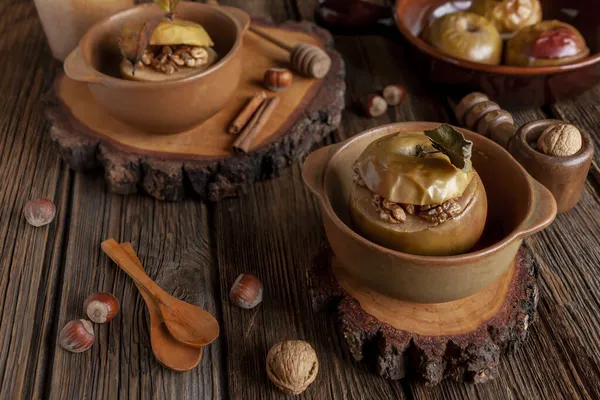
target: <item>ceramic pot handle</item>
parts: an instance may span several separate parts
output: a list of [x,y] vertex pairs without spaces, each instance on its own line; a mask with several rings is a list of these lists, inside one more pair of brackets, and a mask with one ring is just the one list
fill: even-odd
[[333,145],[325,146],[309,154],[304,163],[302,169],[302,176],[305,183],[311,191],[314,194],[322,200],[325,198],[324,183],[324,176],[327,165],[333,153],[340,144],[335,144]]
[[64,71],[68,77],[76,81],[91,83],[100,83],[101,79],[96,71],[87,65],[84,59],[79,46],[78,46],[68,55],[64,62]]
[[241,33],[244,33],[249,27],[251,21],[250,17],[247,13],[242,10],[238,8],[225,6],[220,6],[220,8],[224,9],[227,13],[237,21],[240,26]]
[[533,200],[533,213],[523,222],[522,227],[521,236],[524,238],[529,236],[545,228],[551,224],[557,215],[557,204],[555,199],[551,192],[544,186],[533,178],[529,177],[529,179],[532,185],[534,197]]

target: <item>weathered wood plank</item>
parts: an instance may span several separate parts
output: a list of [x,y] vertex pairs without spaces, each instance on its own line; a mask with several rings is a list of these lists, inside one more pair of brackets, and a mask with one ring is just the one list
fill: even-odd
[[[8,56],[0,58],[0,110],[0,183],[0,398],[39,398],[38,394],[44,387],[48,361],[53,353],[54,308],[62,255],[63,236],[68,218],[68,198],[69,172],[61,163],[49,140],[39,133],[48,127],[38,100],[44,89],[45,75],[44,66],[52,65],[51,58],[46,50],[42,33],[32,2],[4,2],[0,8],[0,26],[7,27],[0,36],[0,53]],[[28,200],[47,196],[57,205],[57,216],[52,224],[39,228],[28,225],[22,215],[22,209]]]
[[148,320],[144,304],[131,279],[104,255],[100,248],[100,242],[109,237],[132,242],[147,272],[160,285],[175,296],[203,307],[219,318],[211,252],[206,209],[200,202],[188,201],[179,204],[160,202],[141,196],[122,197],[108,194],[101,177],[77,174],[74,181],[70,224],[67,237],[64,271],[56,319],[60,329],[68,320],[82,318],[82,303],[89,294],[99,291],[112,292],[121,302],[121,311],[110,324],[95,325],[96,342],[91,349],[81,354],[71,354],[57,347],[53,362],[49,388],[51,398],[61,399],[68,398],[221,398],[224,394],[221,365],[221,353],[222,339],[206,348],[200,366],[187,373],[172,372],[161,366],[153,357],[149,341]]

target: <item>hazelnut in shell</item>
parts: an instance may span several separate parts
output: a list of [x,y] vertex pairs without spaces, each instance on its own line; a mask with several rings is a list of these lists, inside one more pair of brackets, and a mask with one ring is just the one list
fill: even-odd
[[377,94],[372,94],[365,98],[362,102],[362,108],[365,116],[373,118],[383,115],[387,111],[388,105],[386,101],[381,95]]
[[296,340],[288,340],[277,344],[272,347],[267,354],[266,369],[268,377],[279,389],[288,394],[294,395],[298,395],[305,391],[309,385],[313,383],[318,373],[318,369],[319,365],[316,353],[310,344],[304,341]]
[[257,277],[252,274],[244,273],[238,276],[233,285],[230,291],[230,300],[239,307],[245,309],[251,309],[262,303],[263,291],[263,286],[261,281]]
[[90,320],[96,323],[102,324],[111,321],[118,312],[119,308],[119,303],[115,296],[109,293],[98,292],[91,295],[84,301],[84,311]]
[[537,144],[537,149],[543,153],[552,156],[562,157],[574,155],[580,150],[583,144],[582,141],[582,136],[580,132],[575,126],[568,124],[556,124],[545,129],[538,139]]
[[58,338],[60,346],[66,350],[75,353],[79,353],[85,351],[91,347],[95,341],[95,337],[92,323],[90,321],[83,319],[69,321],[59,333],[59,338]]
[[502,52],[502,39],[496,27],[485,18],[477,14],[468,12],[458,12],[447,14],[433,21],[426,29],[424,33],[424,38],[428,43],[442,52],[456,58],[479,63],[496,65],[500,63]]
[[389,106],[396,106],[400,104],[404,99],[406,93],[405,89],[402,85],[398,84],[391,84],[384,87],[382,91],[382,95],[386,101]]
[[422,132],[403,132],[383,137],[371,143],[359,157],[354,167],[358,177],[350,195],[350,214],[353,227],[358,233],[375,243],[394,250],[411,254],[431,256],[444,256],[460,254],[469,251],[479,240],[483,232],[487,215],[487,199],[484,186],[475,169],[466,172],[454,166],[446,155],[433,148],[429,138]]
[[29,224],[36,227],[40,227],[51,223],[55,216],[56,212],[56,208],[53,202],[46,198],[30,200],[25,206],[23,210],[23,214],[25,218]]
[[469,11],[481,15],[487,19],[497,28],[500,33],[511,34],[526,26],[534,25],[542,20],[542,8],[539,0],[474,0]]
[[264,79],[264,86],[269,90],[275,92],[279,92],[284,90],[288,88],[292,84],[293,80],[293,73],[289,69],[283,68],[270,68],[265,72]]
[[510,65],[528,67],[539,67],[564,65],[576,62],[588,56],[590,51],[581,33],[572,25],[559,21],[552,20],[541,22],[535,25],[524,28],[508,41],[506,51],[506,63]]

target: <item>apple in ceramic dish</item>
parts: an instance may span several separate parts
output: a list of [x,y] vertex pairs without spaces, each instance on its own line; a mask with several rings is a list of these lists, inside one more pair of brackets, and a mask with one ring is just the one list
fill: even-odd
[[446,154],[440,151],[423,132],[402,132],[380,138],[369,145],[354,164],[354,185],[350,195],[350,214],[354,229],[364,237],[387,248],[415,255],[442,256],[461,254],[470,250],[479,240],[483,232],[487,214],[487,197],[482,181],[468,160],[462,169],[457,168]]
[[536,24],[542,20],[542,8],[539,0],[474,0],[469,10],[486,18],[496,27],[501,34],[512,34],[522,28],[527,26]]
[[590,52],[582,35],[576,28],[569,24],[555,20],[549,20],[522,29],[507,43],[506,56],[506,61],[508,65],[532,67],[557,66],[569,64],[580,60],[588,56]]
[[500,63],[502,54],[502,39],[497,29],[488,20],[481,16],[470,12],[456,12],[442,17],[433,21],[426,29],[424,33],[424,38],[428,43],[444,53],[457,58],[480,63],[496,65]]
[[217,60],[217,53],[211,48],[214,44],[211,38],[202,26],[194,22],[177,19],[171,20],[165,17],[156,26],[153,30],[141,60],[136,63],[135,68],[131,61],[124,57],[120,66],[122,76],[127,79],[141,81],[159,81],[177,79],[181,79],[207,69]]

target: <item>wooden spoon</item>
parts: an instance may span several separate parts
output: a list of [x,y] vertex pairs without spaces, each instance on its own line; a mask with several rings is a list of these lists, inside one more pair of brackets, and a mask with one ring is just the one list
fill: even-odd
[[[182,372],[190,370],[197,366],[201,360],[203,351],[202,348],[191,347],[180,342],[174,339],[167,329],[165,325],[158,305],[152,296],[141,286],[135,283],[148,308],[150,317],[150,339],[153,352],[156,358],[161,364],[170,369],[175,371]],[[143,267],[132,246],[131,243],[121,243],[120,246],[142,271]]]
[[161,288],[142,270],[134,262],[113,238],[102,242],[101,247],[106,254],[139,285],[152,295],[159,307],[166,327],[175,339],[188,345],[199,348],[207,345],[216,339],[219,334],[219,325],[215,318],[209,313],[203,309],[175,298]]

